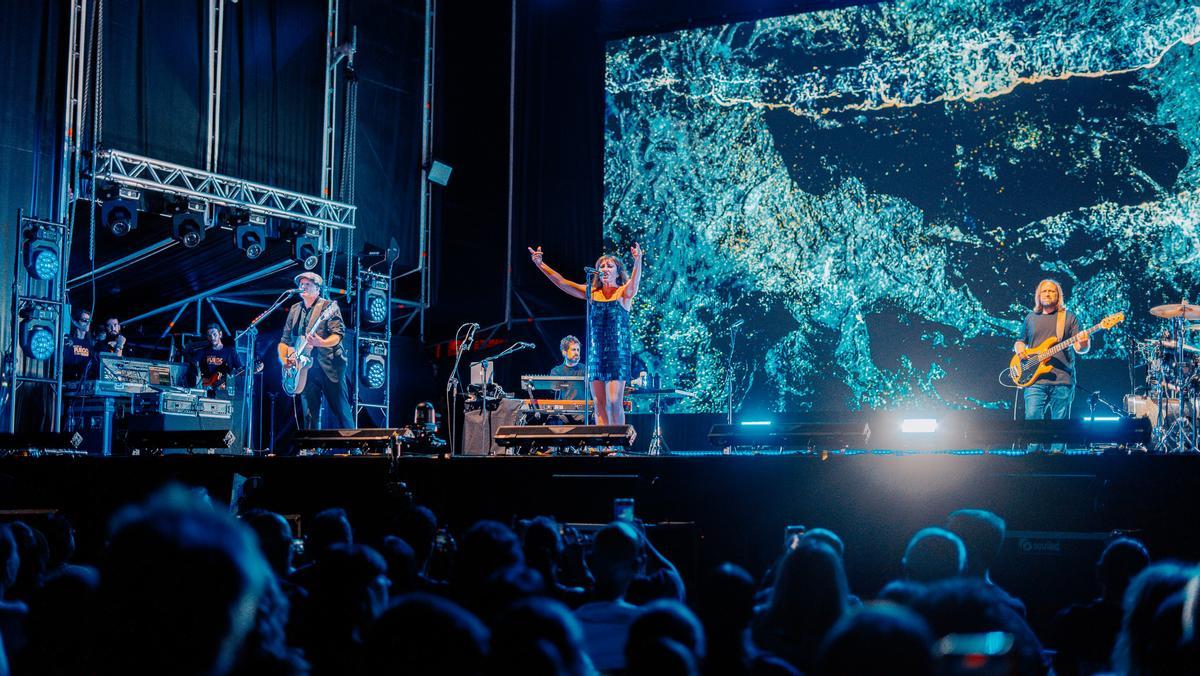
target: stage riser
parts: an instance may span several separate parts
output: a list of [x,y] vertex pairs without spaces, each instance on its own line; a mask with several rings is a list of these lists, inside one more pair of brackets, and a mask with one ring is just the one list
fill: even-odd
[[[1012,538],[994,577],[1026,600],[1039,621],[1065,602],[1093,594],[1090,563],[1102,543],[1088,535],[1118,529],[1135,531],[1147,541],[1155,558],[1200,559],[1193,526],[1200,486],[1200,456],[1156,457],[1043,456],[858,456],[845,457],[739,456],[641,458],[613,457],[402,459],[395,464],[378,457],[243,458],[217,457],[0,459],[0,509],[56,508],[64,510],[81,525],[80,553],[95,556],[104,521],[113,509],[172,479],[207,488],[216,501],[228,501],[234,474],[261,478],[258,490],[247,496],[247,504],[305,517],[331,505],[349,508],[361,541],[372,542],[400,503],[395,482],[401,481],[458,533],[480,517],[510,521],[545,513],[569,522],[603,523],[611,518],[613,498],[633,497],[637,516],[649,522],[694,522],[702,537],[697,563],[699,571],[727,558],[760,573],[779,552],[785,525],[794,524],[832,528],[846,540],[846,567],[856,593],[869,597],[896,574],[905,542],[920,527],[941,524],[948,512],[961,507],[989,508],[1007,518],[1010,530],[1067,533],[1060,538]],[[674,556],[689,561],[687,538],[680,538]]]

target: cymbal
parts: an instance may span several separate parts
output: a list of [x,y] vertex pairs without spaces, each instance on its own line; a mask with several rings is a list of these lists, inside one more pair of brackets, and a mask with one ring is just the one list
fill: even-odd
[[[1164,339],[1151,341],[1151,344],[1162,347],[1166,349],[1173,350],[1180,346],[1175,340]],[[1182,345],[1183,350],[1195,353],[1200,353],[1200,348],[1185,343]]]
[[1167,304],[1156,306],[1150,309],[1150,314],[1165,319],[1182,318],[1190,320],[1200,320],[1200,306],[1184,303]]

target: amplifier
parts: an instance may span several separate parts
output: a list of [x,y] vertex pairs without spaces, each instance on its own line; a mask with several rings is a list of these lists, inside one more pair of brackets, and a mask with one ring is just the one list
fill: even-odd
[[155,391],[134,396],[134,412],[138,414],[152,414],[230,419],[233,412],[233,404],[231,400],[203,397],[204,390],[194,389],[180,389]]

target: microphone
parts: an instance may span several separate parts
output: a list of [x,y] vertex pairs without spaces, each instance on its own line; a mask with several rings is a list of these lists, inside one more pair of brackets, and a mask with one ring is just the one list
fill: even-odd
[[535,344],[528,342],[518,342],[517,345],[522,349],[533,349],[536,347]]
[[731,330],[736,329],[744,325],[745,321],[744,319],[739,319],[739,320],[732,324],[730,327]]
[[593,267],[588,267],[584,267],[585,274],[591,275],[597,273],[597,269]]

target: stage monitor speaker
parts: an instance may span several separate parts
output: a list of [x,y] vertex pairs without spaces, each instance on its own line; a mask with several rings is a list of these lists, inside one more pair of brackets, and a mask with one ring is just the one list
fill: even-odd
[[51,432],[34,432],[0,433],[0,455],[11,453],[35,453],[41,451],[77,451],[85,438],[77,431],[55,433]]
[[503,427],[515,425],[522,400],[513,398],[509,399],[490,400],[486,412],[481,406],[465,407],[463,426],[463,440],[460,454],[481,456],[503,454],[504,450],[494,439],[495,433]]
[[956,431],[964,437],[966,447],[995,448],[1059,444],[1076,447],[1108,444],[1125,446],[1151,443],[1151,421],[1146,418],[1122,418],[1115,420],[1084,420],[1078,419],[1056,420],[1016,420],[1001,424],[979,425]]
[[850,448],[865,448],[871,434],[870,427],[864,422],[837,423],[821,422],[803,423],[735,424],[717,424],[712,427],[708,436],[710,443],[717,447],[751,447],[780,448],[817,451]]
[[[125,417],[123,424],[118,425],[117,439],[114,443],[114,452],[132,453],[136,451],[158,452],[165,454],[194,453],[198,452],[228,455],[245,455],[244,443],[233,430],[231,419],[196,415],[145,413]],[[230,433],[228,444],[224,441],[226,433]],[[176,439],[180,443],[167,443]]]
[[[232,431],[227,428],[206,430],[192,429],[170,430],[160,429],[147,429],[134,423],[124,434],[124,448],[131,454],[167,454],[190,453],[228,453],[236,438]],[[134,416],[130,419],[131,423],[139,416]]]
[[394,455],[398,454],[402,430],[395,428],[359,428],[351,429],[300,430],[292,436],[292,446],[302,451],[339,451]]
[[497,429],[494,438],[499,446],[527,448],[540,447],[566,447],[593,446],[630,448],[636,439],[636,431],[632,425],[531,425],[529,426],[507,426]]

